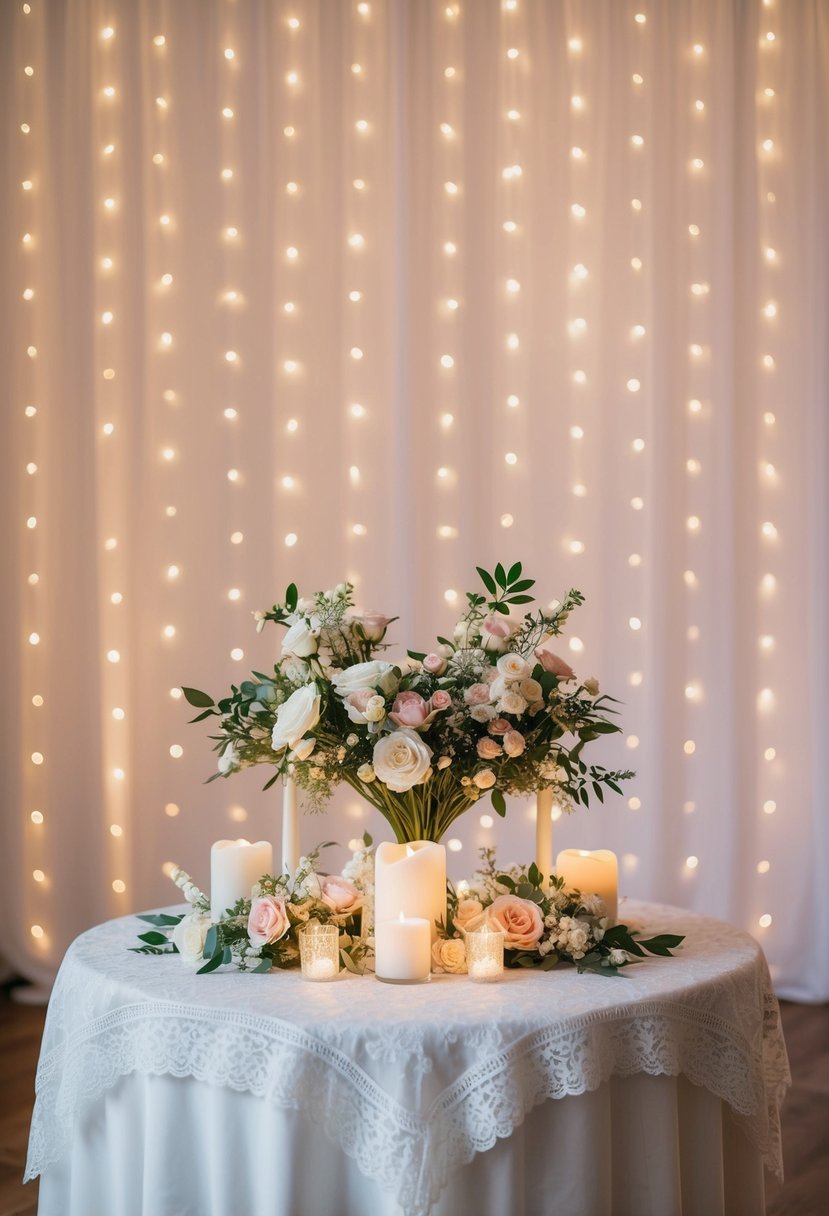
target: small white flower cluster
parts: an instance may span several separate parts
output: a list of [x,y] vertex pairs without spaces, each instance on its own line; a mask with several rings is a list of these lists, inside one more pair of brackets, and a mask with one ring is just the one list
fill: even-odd
[[354,884],[363,897],[363,903],[361,921],[361,936],[367,939],[374,931],[374,896],[375,888],[374,881],[375,871],[373,846],[367,845],[354,851],[351,858],[342,868],[342,876]]
[[180,888],[186,901],[198,910],[209,912],[210,904],[208,896],[197,887],[193,882],[190,875],[179,866],[175,866],[171,872],[170,876],[175,885]]
[[549,953],[553,948],[576,960],[581,959],[603,938],[606,926],[606,918],[602,917],[595,925],[592,921],[565,915],[557,919],[551,915],[545,919],[550,931],[548,939],[540,945],[546,949],[539,948],[541,953]]

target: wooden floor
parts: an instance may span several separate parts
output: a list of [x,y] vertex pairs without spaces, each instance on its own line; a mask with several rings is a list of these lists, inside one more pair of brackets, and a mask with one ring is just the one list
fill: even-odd
[[[821,1216],[829,1210],[829,1006],[782,1004],[784,1029],[792,1067],[793,1086],[784,1109],[783,1132],[786,1181],[783,1187],[771,1181],[768,1194],[768,1216]],[[35,1216],[37,1203],[37,1182],[22,1186],[35,1071],[45,1010],[11,1003],[5,990],[0,990],[0,1216]]]

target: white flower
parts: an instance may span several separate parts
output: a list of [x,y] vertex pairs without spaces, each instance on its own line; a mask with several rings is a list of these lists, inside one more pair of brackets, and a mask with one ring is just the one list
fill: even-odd
[[623,949],[613,948],[610,951],[609,958],[610,964],[615,967],[623,965],[627,962],[628,955]]
[[473,783],[480,789],[488,789],[495,785],[496,779],[495,773],[490,768],[483,768],[473,775]]
[[300,761],[308,759],[315,749],[316,741],[314,738],[303,738],[293,747],[290,758]]
[[497,661],[497,669],[500,675],[506,679],[513,680],[520,680],[528,676],[531,669],[530,664],[520,655],[514,652],[509,652],[501,656]]
[[315,606],[315,601],[311,598],[307,597],[303,597],[298,600],[297,607],[297,612],[306,616],[311,614]]
[[185,915],[172,931],[172,940],[178,949],[183,961],[192,964],[202,961],[202,954],[206,937],[211,924],[210,917],[196,912]]
[[240,767],[238,758],[236,754],[234,742],[230,741],[227,745],[219,757],[218,762],[218,769],[222,774],[226,774],[236,770]]
[[279,750],[287,745],[295,747],[305,733],[316,725],[320,716],[320,696],[315,683],[309,683],[295,691],[278,709],[272,733],[272,742],[274,750]]
[[283,656],[289,655],[304,658],[316,653],[318,649],[317,635],[306,618],[298,617],[287,631],[282,640],[282,652]]
[[465,974],[467,969],[466,962],[466,951],[465,942],[461,939],[452,938],[448,939],[438,938],[432,948],[432,969],[437,973]]
[[256,629],[257,633],[262,632],[266,623],[266,614],[261,610],[255,610],[252,614],[256,623]]
[[502,713],[508,713],[519,716],[524,712],[527,707],[527,703],[523,697],[517,692],[507,691],[500,699],[498,706],[498,711]]
[[376,695],[368,699],[364,715],[366,721],[371,722],[379,722],[386,716],[385,701],[382,696]]
[[376,743],[373,753],[373,765],[376,776],[389,788],[397,792],[405,792],[428,778],[433,751],[414,730],[403,728],[383,737]]
[[340,697],[345,698],[350,694],[359,690],[379,687],[384,693],[389,694],[396,690],[398,682],[393,665],[379,660],[374,660],[369,662],[355,664],[332,676],[331,681]]
[[490,699],[494,702],[498,700],[509,691],[509,685],[507,681],[504,677],[499,675],[494,677],[490,683]]
[[597,696],[600,690],[599,681],[594,677],[589,677],[583,681],[583,687],[588,694],[592,696]]
[[281,668],[282,672],[286,678],[292,683],[299,685],[303,684],[308,680],[309,670],[309,665],[305,660],[292,656],[282,659]]
[[531,678],[523,679],[519,686],[518,690],[527,702],[537,702],[543,697],[543,690],[541,684],[537,681]]
[[458,622],[454,629],[453,638],[457,645],[463,649],[468,648],[478,640],[480,634],[479,627],[471,622],[463,620]]
[[470,717],[476,721],[482,723],[490,721],[496,717],[496,710],[493,705],[484,704],[473,706],[469,711]]
[[370,783],[376,780],[376,774],[370,764],[364,763],[357,769],[357,777],[364,783]]

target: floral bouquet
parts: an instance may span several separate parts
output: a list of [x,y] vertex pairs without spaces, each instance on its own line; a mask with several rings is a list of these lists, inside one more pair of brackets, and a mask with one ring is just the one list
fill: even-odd
[[602,975],[617,975],[622,968],[649,954],[667,956],[685,939],[681,936],[665,933],[643,941],[623,923],[608,927],[604,902],[596,895],[563,889],[565,880],[552,876],[547,887],[536,865],[511,867],[506,873],[497,871],[493,849],[481,849],[482,867],[470,881],[448,889],[446,923],[439,925],[439,935],[433,946],[434,970],[451,973],[466,972],[465,933],[487,926],[504,934],[504,966],[550,970],[561,961],[574,963],[579,972],[592,972]]
[[601,801],[607,788],[621,794],[620,783],[634,774],[585,763],[584,746],[621,728],[611,719],[613,698],[600,694],[596,679],[577,679],[573,670],[550,646],[573,610],[584,602],[576,589],[549,608],[516,613],[535,598],[529,593],[534,584],[517,562],[507,570],[499,563],[492,572],[477,568],[485,592],[466,592],[467,609],[454,628],[452,639],[439,636],[432,652],[407,651],[407,658],[392,662],[385,657],[387,627],[394,618],[354,610],[351,583],[303,599],[291,583],[282,603],[254,614],[259,631],[269,620],[285,627],[280,657],[269,674],[256,671],[217,703],[207,694],[185,686],[187,702],[201,711],[193,722],[215,715],[220,721],[214,740],[219,770],[210,780],[259,763],[275,770],[264,788],[288,776],[308,795],[311,805],[321,808],[339,783],[346,782],[385,816],[399,841],[440,840],[454,820],[489,792],[495,812],[506,815],[505,795],[524,795],[548,788],[563,812],[588,803],[591,792]]
[[[185,914],[154,913],[138,917],[153,927],[138,936],[144,945],[131,948],[134,952],[149,954],[179,953],[185,962],[199,965],[198,974],[207,973],[224,964],[235,964],[239,969],[260,973],[299,965],[298,933],[310,923],[333,924],[340,928],[340,954],[346,968],[361,974],[370,944],[359,936],[359,919],[370,885],[363,890],[345,876],[324,875],[316,869],[323,844],[301,860],[295,875],[263,876],[253,888],[249,899],[241,899],[216,922],[211,919],[209,899],[180,866],[171,870],[171,878],[192,908]],[[365,873],[364,855],[369,855],[371,839],[364,836],[364,848],[354,853],[349,865],[358,876]]]

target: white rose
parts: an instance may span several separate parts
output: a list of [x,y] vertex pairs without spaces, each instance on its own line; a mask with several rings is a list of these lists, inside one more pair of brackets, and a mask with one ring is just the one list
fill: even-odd
[[509,713],[515,715],[521,715],[527,707],[527,703],[521,695],[516,692],[509,691],[501,697],[498,706],[498,711],[502,713]]
[[615,967],[623,965],[627,962],[627,954],[623,949],[613,948],[610,951],[609,958],[610,964]]
[[403,728],[383,737],[376,743],[373,753],[373,766],[376,776],[389,788],[397,792],[405,792],[427,779],[430,769],[432,750],[414,730]]
[[316,653],[318,649],[318,640],[306,619],[300,617],[288,629],[282,640],[282,652],[283,656],[289,655],[304,658]]
[[332,676],[331,681],[340,697],[344,698],[359,690],[379,687],[384,693],[389,694],[397,689],[398,679],[394,672],[393,665],[379,660],[374,660],[369,662],[355,664]]
[[366,762],[357,769],[357,776],[361,782],[368,784],[376,780],[376,775],[371,765]]
[[594,677],[589,677],[583,681],[583,687],[588,694],[592,696],[597,696],[600,690],[599,681]]
[[497,669],[500,675],[506,679],[512,680],[523,679],[528,676],[531,669],[529,663],[520,655],[514,652],[510,652],[502,655],[497,661]]
[[473,775],[473,783],[480,789],[489,789],[495,784],[496,780],[495,774],[490,768],[485,768]]
[[368,701],[364,715],[366,722],[379,722],[386,716],[385,701],[383,697],[378,695],[371,697]]
[[455,627],[453,635],[454,640],[460,648],[468,648],[479,640],[480,632],[479,627],[474,623],[466,621],[459,621]]
[[497,712],[493,705],[483,704],[473,706],[469,711],[470,717],[474,720],[481,723],[488,722],[495,718]]
[[185,916],[173,930],[172,939],[184,962],[194,964],[202,961],[202,954],[207,933],[211,925],[211,918],[200,913],[193,912]]
[[316,741],[314,738],[303,738],[292,748],[291,758],[300,761],[308,759],[315,749]]
[[307,615],[311,614],[315,606],[315,601],[311,598],[307,597],[303,597],[298,600],[297,606],[297,610],[300,614]]
[[275,751],[287,745],[295,747],[305,733],[316,725],[320,716],[320,696],[315,683],[309,683],[295,691],[278,709],[272,733],[272,744]]
[[504,695],[509,689],[509,685],[507,681],[504,677],[499,675],[494,677],[491,681],[489,686],[490,690],[490,699],[495,702]]
[[465,942],[461,939],[444,939],[438,938],[432,948],[432,954],[433,970],[440,973],[465,974],[467,970]]
[[227,774],[239,768],[239,763],[234,744],[231,740],[227,745],[219,757],[218,762],[218,770],[223,774]]
[[528,703],[536,702],[542,699],[543,691],[541,684],[537,681],[531,678],[527,678],[520,683],[518,690]]

